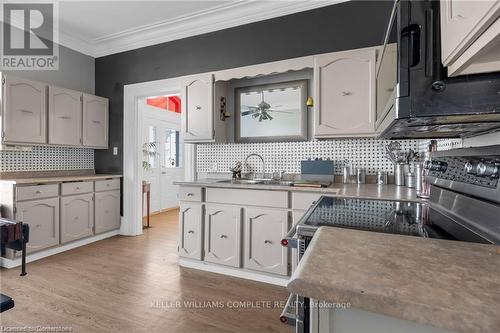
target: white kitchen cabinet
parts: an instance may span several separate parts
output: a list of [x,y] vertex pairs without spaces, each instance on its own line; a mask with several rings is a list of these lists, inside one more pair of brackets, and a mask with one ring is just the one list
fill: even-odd
[[113,191],[97,192],[95,194],[95,234],[97,234],[108,231],[118,229],[120,228],[121,219],[120,212],[120,190],[111,190]]
[[241,236],[242,214],[242,208],[235,206],[229,206],[213,204],[207,204],[204,223],[205,235],[205,246],[204,261],[235,267],[241,267]]
[[253,208],[246,208],[245,235],[245,247],[244,268],[282,275],[287,275],[288,271],[288,248],[282,246],[280,242],[286,235],[288,231],[288,212],[284,210]]
[[71,146],[81,146],[83,142],[82,141],[82,93],[80,92],[58,87],[50,86],[49,89],[49,144]]
[[314,135],[318,138],[341,137],[372,136],[375,132],[376,87],[375,78],[376,48],[370,48],[339,52],[321,55],[314,57],[315,106],[314,113],[315,122],[314,127]]
[[61,212],[60,221],[61,243],[65,243],[93,235],[94,219],[94,204],[92,192],[87,194],[77,195],[61,197],[60,202]]
[[199,203],[187,202],[183,202],[180,204],[179,219],[179,256],[181,257],[201,260],[202,258],[203,241],[202,232],[202,223],[203,219],[202,210],[203,206]]
[[441,36],[441,53],[443,65],[448,67],[448,74],[451,76],[498,71],[500,71],[500,1],[456,0],[441,0],[440,4]]
[[109,102],[107,98],[105,98],[87,94],[83,94],[83,145],[87,147],[98,148],[108,148],[108,136],[109,118],[108,112]]
[[2,135],[2,143],[7,144],[43,144],[47,142],[47,128],[46,124],[47,112],[46,102],[47,98],[47,85],[44,83],[37,82],[10,76],[2,76],[2,110],[1,119]]
[[185,142],[209,142],[214,140],[215,133],[214,126],[214,80],[212,74],[191,77],[184,85],[183,92],[182,131]]
[[59,244],[59,198],[49,198],[51,199],[46,199],[18,202],[16,204],[16,210],[15,219],[29,225],[30,229],[30,234],[29,241],[26,246],[27,253],[37,251],[54,246]]

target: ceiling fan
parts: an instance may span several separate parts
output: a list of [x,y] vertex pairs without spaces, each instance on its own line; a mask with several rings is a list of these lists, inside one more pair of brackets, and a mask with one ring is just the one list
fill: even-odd
[[[264,100],[264,91],[261,91],[261,102],[255,106],[242,105],[242,107],[246,108],[249,110],[241,112],[242,116],[252,115],[253,118],[258,118],[259,123],[263,120],[270,120],[275,119],[271,116],[270,112],[283,113],[292,113],[292,111],[280,110],[271,109],[272,106]],[[283,105],[275,105],[274,108],[280,107]]]

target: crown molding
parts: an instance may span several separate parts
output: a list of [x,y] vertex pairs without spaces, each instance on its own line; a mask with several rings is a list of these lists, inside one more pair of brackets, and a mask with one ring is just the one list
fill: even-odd
[[260,1],[256,0],[248,1],[243,0],[187,15],[171,19],[105,36],[89,41],[61,32],[59,36],[60,44],[97,58],[104,56],[162,43],[211,32],[278,17],[344,2],[349,0],[317,0],[295,1]]

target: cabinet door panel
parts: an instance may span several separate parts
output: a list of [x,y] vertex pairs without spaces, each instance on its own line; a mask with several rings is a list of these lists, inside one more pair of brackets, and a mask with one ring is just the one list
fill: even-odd
[[184,94],[183,99],[184,103],[183,118],[183,128],[184,140],[188,142],[206,141],[210,141],[214,139],[213,134],[214,129],[213,106],[213,92],[214,88],[212,75],[206,75],[204,76],[196,77],[187,82],[184,87]]
[[51,144],[77,146],[82,145],[82,94],[83,93],[62,88],[50,86],[49,89],[49,143]]
[[95,225],[95,232],[96,234],[120,228],[121,217],[120,214],[120,193],[119,189],[114,191],[101,192],[95,193],[95,217],[94,221]]
[[36,200],[16,203],[16,220],[26,223],[30,226],[30,230],[29,241],[26,246],[27,252],[32,252],[44,249],[59,244],[59,198],[54,198],[50,199]]
[[490,25],[493,22],[497,19],[500,12],[500,1],[485,1],[471,0],[467,1],[461,0],[440,0],[441,40],[442,63],[446,66],[456,60]]
[[83,145],[88,147],[103,148],[108,148],[108,99],[87,94],[83,94]]
[[245,268],[283,275],[287,275],[288,271],[288,252],[287,248],[282,246],[280,242],[287,233],[288,229],[288,212],[276,210],[247,208],[247,218],[245,226]]
[[94,222],[94,209],[93,194],[86,194],[84,195],[80,195],[64,197],[61,198],[61,242],[63,243],[75,240],[92,235]]
[[236,267],[240,267],[241,261],[241,223],[242,209],[238,207],[215,205],[207,205],[205,217],[205,256],[204,260],[210,262]]
[[200,260],[202,259],[202,205],[197,203],[180,203],[179,222],[179,256],[189,258]]
[[3,122],[4,140],[5,143],[28,143],[41,144],[47,142],[46,127],[46,121],[47,109],[46,104],[47,86],[42,83],[6,76],[4,86],[4,106]]
[[358,50],[335,53],[315,57],[315,62],[314,66],[316,103],[315,112],[315,136],[323,137],[373,135],[375,130],[375,49],[368,50]]

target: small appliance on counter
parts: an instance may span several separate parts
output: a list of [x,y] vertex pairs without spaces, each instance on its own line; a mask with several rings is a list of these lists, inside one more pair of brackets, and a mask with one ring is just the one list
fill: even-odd
[[[372,200],[323,196],[311,206],[305,214],[281,242],[283,246],[297,248],[297,261],[300,262],[317,229],[322,226],[329,227],[345,228],[426,238],[454,240],[487,244],[500,244],[500,225],[498,217],[500,213],[500,145],[475,148],[466,148],[430,153],[430,158],[425,167],[428,172],[427,177],[431,185],[430,198],[427,202],[407,202],[391,200]],[[286,306],[280,318],[282,322],[295,325],[297,333],[309,332],[311,321],[318,320],[310,314],[310,299],[297,295],[290,295],[289,302],[295,302],[296,307]]]
[[310,159],[301,161],[301,181],[293,181],[293,186],[302,187],[327,187],[334,182],[334,174],[335,170],[333,161],[329,159],[316,158],[314,159],[310,158]]

